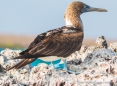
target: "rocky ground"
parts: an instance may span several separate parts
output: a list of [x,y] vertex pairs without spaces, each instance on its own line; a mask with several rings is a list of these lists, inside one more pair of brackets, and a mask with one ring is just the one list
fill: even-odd
[[21,60],[12,60],[12,58],[18,56],[18,53],[22,51],[20,50],[16,50],[6,49],[0,52],[0,86],[117,86],[117,47],[117,43],[112,43],[108,46],[106,41],[104,37],[102,36],[98,38],[97,37],[96,44],[97,42],[97,46],[90,46],[82,45],[81,50],[79,51],[77,51],[67,58],[67,61],[68,69],[75,72],[79,72],[81,73],[77,75],[75,74],[71,74],[65,71],[61,70],[55,70],[52,64],[49,66],[45,64],[39,64],[39,65],[32,68],[28,65],[18,70],[13,69],[9,71],[6,72],[5,69],[10,67],[20,61]]

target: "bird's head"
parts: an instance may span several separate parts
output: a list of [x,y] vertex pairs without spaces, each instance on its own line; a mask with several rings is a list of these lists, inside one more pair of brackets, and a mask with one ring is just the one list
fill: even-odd
[[69,5],[67,10],[71,10],[69,9],[76,11],[81,14],[87,12],[97,11],[98,12],[107,12],[107,10],[105,9],[92,7],[82,2],[78,1],[75,1],[73,2]]
[[96,11],[99,12],[107,12],[107,10],[105,9],[92,7],[82,2],[78,1],[75,1],[71,3],[67,8],[64,16],[66,23],[66,25],[71,25],[77,27],[83,27],[81,26],[82,24],[82,23],[80,19],[80,15],[83,13]]

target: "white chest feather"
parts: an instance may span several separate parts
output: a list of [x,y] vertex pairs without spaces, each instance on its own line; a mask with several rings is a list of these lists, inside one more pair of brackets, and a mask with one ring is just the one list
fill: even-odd
[[68,19],[66,17],[65,22],[66,20],[66,26],[73,26],[72,22]]
[[[65,22],[66,20],[66,26],[71,26],[75,27],[72,22],[68,19],[66,17]],[[76,21],[78,24],[79,26],[80,24],[83,30],[83,25],[81,20],[82,19],[78,18],[78,21]]]

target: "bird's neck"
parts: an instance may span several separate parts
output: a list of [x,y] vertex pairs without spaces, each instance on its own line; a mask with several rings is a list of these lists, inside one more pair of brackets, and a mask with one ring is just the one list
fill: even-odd
[[82,21],[80,17],[80,13],[79,15],[77,14],[66,14],[65,17],[66,26],[72,26],[82,30],[83,32],[83,26]]

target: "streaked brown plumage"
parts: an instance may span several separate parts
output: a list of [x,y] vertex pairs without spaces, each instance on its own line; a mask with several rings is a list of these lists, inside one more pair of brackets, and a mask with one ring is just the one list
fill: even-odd
[[82,23],[81,19],[80,18],[80,14],[82,14],[81,10],[84,6],[85,4],[81,2],[73,2],[67,7],[64,17],[66,20],[66,21],[69,20],[71,21],[73,26],[77,27],[82,30],[83,30],[83,27],[81,26],[83,26]]
[[[66,24],[67,25],[53,30],[48,31],[37,36],[33,42],[31,43],[27,49],[19,54],[19,56],[14,58],[15,59],[25,59],[23,60],[14,66],[6,70],[9,70],[13,68],[17,69],[21,68],[21,67],[26,65],[40,57],[55,56],[62,57],[66,58],[67,57],[73,53],[81,48],[82,43],[84,34],[83,31],[83,27],[82,22],[80,18],[80,16],[83,12],[87,11],[85,12],[92,11],[89,7],[85,4],[81,2],[77,1],[74,2],[72,2],[67,8],[64,16],[65,18]],[[93,9],[93,11],[106,11],[105,9],[95,8],[96,10]],[[87,10],[88,8],[88,11]]]

